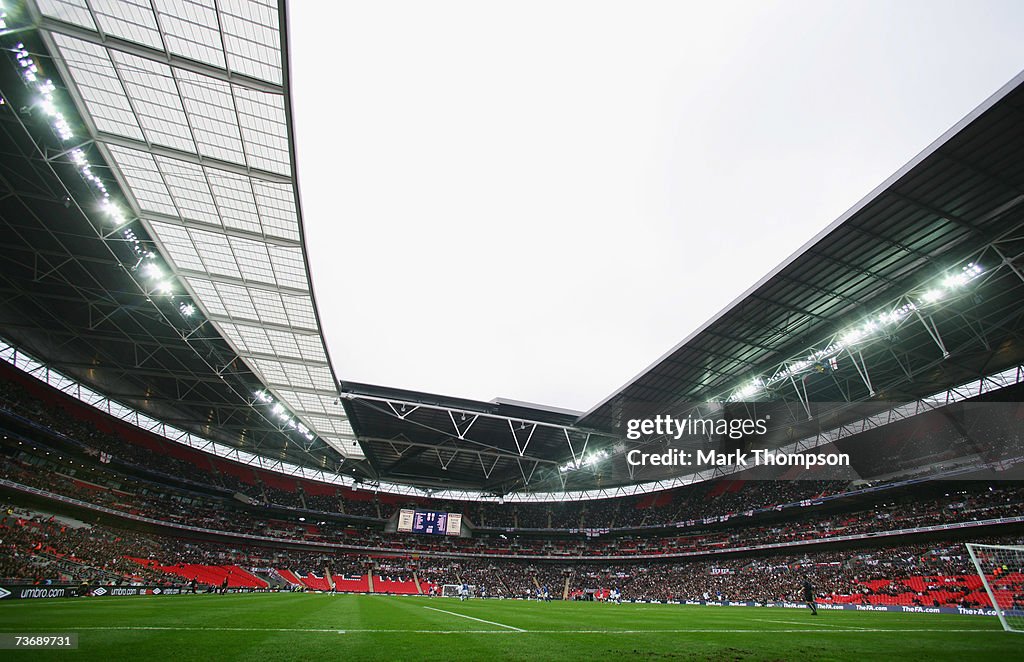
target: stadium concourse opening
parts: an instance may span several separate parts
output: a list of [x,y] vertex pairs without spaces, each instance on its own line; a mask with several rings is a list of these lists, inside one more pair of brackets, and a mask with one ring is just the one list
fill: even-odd
[[339,379],[326,346],[309,271],[296,175],[286,6],[272,0],[213,2],[1,1],[0,6],[0,251],[0,649],[71,650],[83,660],[169,656],[179,659],[602,659],[641,655],[712,659],[842,659],[871,656],[919,659],[1019,658],[1024,591],[1024,76],[1019,74],[732,304],[621,388],[585,412],[500,399],[486,402]]

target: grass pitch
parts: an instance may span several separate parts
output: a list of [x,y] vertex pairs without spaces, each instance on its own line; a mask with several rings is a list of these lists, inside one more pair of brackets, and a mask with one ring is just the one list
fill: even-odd
[[0,604],[0,632],[78,632],[78,651],[4,651],[5,659],[146,660],[234,660],[255,661],[329,659],[362,660],[601,660],[623,658],[702,660],[845,660],[855,659],[946,660],[1022,659],[1024,635],[1003,632],[995,617],[826,611],[813,618],[806,610],[785,609],[476,600],[437,598],[307,594],[243,594],[13,601]]

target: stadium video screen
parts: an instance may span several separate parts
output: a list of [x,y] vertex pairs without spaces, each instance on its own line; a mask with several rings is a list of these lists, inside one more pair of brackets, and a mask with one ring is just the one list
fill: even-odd
[[399,513],[398,526],[398,532],[457,536],[461,534],[461,525],[462,515],[458,513],[450,513],[416,509],[401,509]]

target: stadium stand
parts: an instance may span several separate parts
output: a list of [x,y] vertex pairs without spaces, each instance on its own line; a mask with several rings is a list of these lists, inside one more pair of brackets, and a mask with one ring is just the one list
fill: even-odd
[[[612,540],[503,540],[495,535],[471,540],[416,540],[417,549],[451,549],[453,545],[482,545],[494,553],[545,549],[551,554],[666,553],[745,545],[768,533],[777,543],[986,520],[1015,515],[1022,489],[1012,485],[967,492],[968,483],[953,485],[957,492],[930,499],[912,498],[910,507],[895,503],[857,503],[844,514],[807,520],[807,507],[851,493],[852,487],[832,481],[805,481],[789,483],[726,480],[653,495],[558,505],[564,513],[557,520],[547,504],[488,504],[485,512],[476,504],[463,504],[463,511],[471,522],[475,505],[485,521],[522,521],[524,525],[504,529],[582,531],[588,527],[562,527],[567,513],[571,519],[628,531],[633,528],[688,530],[688,534],[653,537],[623,535]],[[120,455],[91,453],[104,438],[98,428],[55,404],[47,407],[8,381],[2,393],[4,418],[11,433],[4,441],[6,479],[117,510],[210,529],[387,547],[395,538],[381,533],[384,518],[353,514],[361,504],[390,517],[402,503],[363,500],[334,491],[339,507],[333,512],[302,508],[302,494],[324,489],[311,481],[277,480],[278,487],[260,489],[260,476],[253,471],[252,493],[260,496],[246,504],[235,498],[241,485],[227,490],[209,490],[209,481],[219,474],[183,459],[173,459],[173,470],[192,479],[186,484],[168,474],[151,470],[164,457],[155,451],[123,442]],[[780,526],[752,526],[756,521],[779,516],[779,506],[798,505],[803,520]],[[737,531],[707,529],[737,518],[744,518],[749,525]],[[377,529],[344,527],[360,517]],[[62,478],[58,483],[37,473],[43,466]],[[26,435],[20,411],[35,416]],[[65,400],[71,411],[86,414],[84,405]],[[454,508],[461,504],[421,502],[436,508]],[[224,504],[246,512],[226,514]],[[296,489],[290,492],[279,487],[286,484]]]
[[[315,554],[139,534],[98,525],[70,526],[54,518],[7,505],[0,529],[3,533],[0,575],[5,583],[147,582],[166,585],[184,585],[195,578],[202,587],[219,587],[226,577],[230,587],[266,588],[267,583],[252,575],[248,569],[271,563],[291,584],[321,591],[370,592],[367,567],[373,568],[375,593],[419,594],[413,575],[415,571],[425,586],[466,583],[486,588],[491,596],[531,597],[537,584],[562,587],[566,580],[575,599],[583,599],[611,586],[620,589],[627,598],[646,600],[722,600],[767,602],[792,599],[801,579],[809,576],[825,602],[883,605],[976,606],[989,604],[962,544],[950,540],[843,551],[817,551],[799,555],[751,555],[711,560],[561,563],[464,558],[359,557],[325,553]],[[1020,586],[1021,573],[1009,573],[1001,578],[1004,584]],[[984,539],[988,542],[1017,543],[1024,539],[1015,536]],[[140,549],[148,552],[146,557],[131,556]]]
[[[150,582],[186,584],[194,579],[202,586],[265,588],[269,583],[252,572],[269,567],[290,586],[322,591],[369,592],[385,593],[418,594],[429,587],[467,582],[500,596],[530,597],[537,585],[568,586],[576,599],[599,598],[613,585],[631,599],[737,599],[767,601],[785,598],[801,576],[811,576],[826,602],[885,605],[985,605],[988,600],[960,544],[937,537],[946,525],[1009,521],[984,527],[987,539],[1012,542],[1024,504],[1024,487],[970,482],[928,483],[928,492],[878,484],[859,498],[855,487],[834,482],[762,483],[730,479],[662,493],[573,504],[459,504],[455,502],[414,502],[439,509],[456,507],[488,524],[475,539],[412,537],[384,532],[385,517],[366,518],[371,527],[351,527],[350,503],[368,504],[388,515],[403,503],[348,499],[339,489],[297,479],[266,481],[256,473],[245,483],[240,470],[189,462],[199,455],[168,459],[151,448],[115,437],[117,423],[88,421],[79,406],[50,392],[48,405],[11,381],[0,388],[0,422],[5,430],[0,465],[4,493],[59,512],[69,498],[80,504],[65,516],[37,516],[12,502],[3,521],[2,573],[7,582]],[[92,506],[167,524],[161,535],[133,533],[131,519],[103,517],[103,524],[63,523]],[[772,544],[813,542],[812,551],[780,554]],[[587,536],[578,525],[581,520],[610,525],[605,535]],[[890,544],[876,539],[879,533],[938,527],[926,534],[902,533]],[[286,549],[294,541],[333,545],[308,554]],[[202,538],[183,535],[181,527],[203,528]],[[862,537],[855,549],[843,548],[850,535]],[[118,451],[118,456],[89,453],[97,447]],[[253,499],[247,503],[234,495],[246,487]],[[265,538],[265,548],[252,548],[252,535]],[[822,549],[831,538],[845,551]],[[188,481],[173,480],[170,471],[190,477]],[[800,507],[778,508],[793,499]]]

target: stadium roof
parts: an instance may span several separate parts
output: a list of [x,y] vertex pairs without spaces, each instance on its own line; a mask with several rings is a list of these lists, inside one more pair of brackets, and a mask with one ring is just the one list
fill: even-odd
[[120,3],[79,0],[41,0],[19,5],[4,40],[12,64],[2,72],[3,95],[14,102],[2,110],[5,253],[0,334],[50,366],[160,421],[252,453],[374,482],[387,490],[405,485],[496,494],[637,484],[645,477],[602,466],[596,453],[614,453],[624,419],[707,403],[810,408],[814,402],[872,402],[877,410],[1001,372],[1024,361],[1024,264],[1024,76],[1019,76],[679,346],[586,414],[512,402],[480,402],[337,381],[323,342],[303,243],[292,135],[284,5],[256,0]]
[[338,403],[336,381],[322,338],[303,248],[292,142],[284,7],[272,1],[117,3],[76,0],[44,0],[26,5],[99,154],[123,192],[127,216],[136,219],[158,248],[175,286],[181,288],[266,389],[259,397],[284,406],[302,425],[344,457],[362,457],[344,411]]
[[376,476],[382,480],[448,489],[480,490],[494,494],[506,494],[519,485],[529,485],[536,477],[558,475],[560,467],[569,461],[582,459],[590,445],[606,445],[614,439],[576,426],[579,413],[509,401],[482,402],[370,385],[342,382],[342,396]]
[[[589,490],[656,480],[608,460],[567,474],[562,467],[582,462],[585,442],[615,458],[627,419],[728,409],[730,403],[792,418],[821,416],[820,403],[835,403],[830,412],[856,402],[847,415],[862,417],[971,383],[975,393],[988,388],[980,379],[1018,366],[1024,359],[1024,73],[1004,87],[738,299],[632,381],[574,421],[546,419],[542,411],[505,412],[493,403],[474,403],[389,389],[343,384],[343,392],[356,429],[383,477],[398,481],[452,484],[474,474],[477,485],[501,493],[519,490]],[[801,432],[814,438],[822,430],[812,423]],[[530,446],[524,450],[521,435],[532,434]],[[457,467],[458,479],[446,477]],[[780,447],[793,438],[775,440]]]
[[[773,382],[772,396],[824,401],[879,396],[891,401],[911,400],[956,383],[1002,369],[1021,360],[1021,309],[1015,279],[1001,280],[999,288],[987,283],[984,301],[975,291],[973,305],[962,305],[929,328],[940,317],[934,312],[949,300],[921,298],[951,275],[962,274],[968,264],[1019,274],[1024,216],[1024,77],[1021,73],[708,322],[580,419],[579,423],[605,430],[619,425],[614,411],[649,404],[662,408],[673,403],[714,399],[755,399],[765,389],[757,387],[741,392],[753,382]],[[855,370],[846,370],[853,377],[845,387],[806,395],[791,387],[786,370],[817,353],[866,367],[867,384]],[[863,342],[837,351],[826,351],[845,332],[909,303],[917,306],[896,328],[880,329],[888,349],[872,352],[865,364]],[[908,328],[904,321],[922,321],[918,328]],[[792,375],[806,374],[811,366],[806,364]]]

